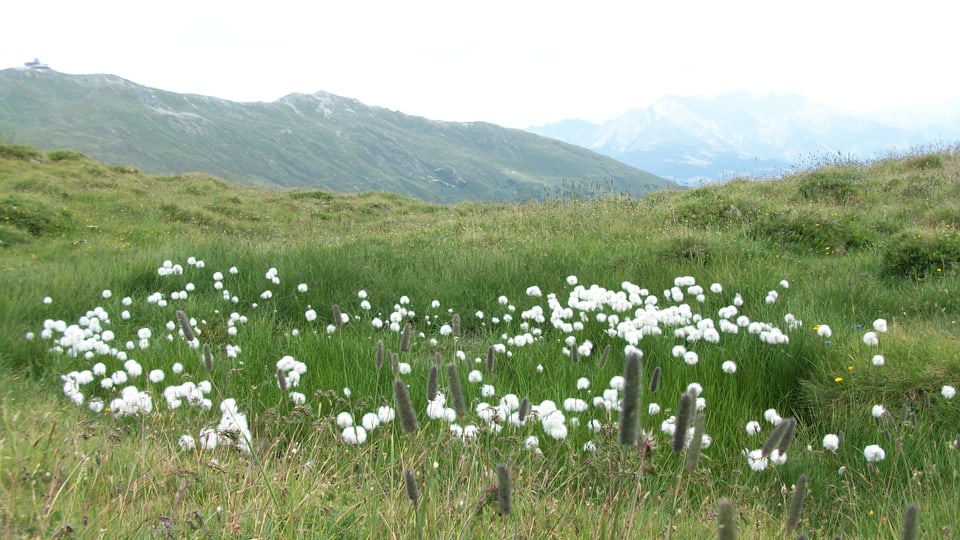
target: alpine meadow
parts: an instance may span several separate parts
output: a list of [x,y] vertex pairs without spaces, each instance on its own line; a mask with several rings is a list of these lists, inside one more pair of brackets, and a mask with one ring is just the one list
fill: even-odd
[[75,151],[0,144],[0,536],[8,538],[955,538],[959,536],[960,412],[960,159],[956,146],[863,162],[833,161],[781,178],[654,192],[640,198],[567,186],[547,200],[439,205],[379,192],[342,194],[306,189],[264,190],[201,174],[149,176],[132,167],[105,165]]

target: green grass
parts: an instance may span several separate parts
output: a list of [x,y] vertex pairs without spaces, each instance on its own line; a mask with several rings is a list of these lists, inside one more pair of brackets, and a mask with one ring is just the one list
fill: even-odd
[[[807,474],[808,492],[797,529],[813,537],[897,537],[908,503],[919,504],[921,538],[955,535],[960,402],[940,396],[942,385],[960,386],[956,235],[960,164],[954,151],[904,156],[867,165],[843,164],[773,181],[731,183],[688,191],[659,192],[639,200],[614,195],[522,204],[433,205],[385,194],[344,195],[315,191],[259,191],[203,175],[152,177],[131,169],[104,166],[70,151],[44,153],[0,146],[0,312],[0,367],[0,535],[12,537],[414,537],[422,530],[425,537],[709,537],[717,532],[717,504],[725,496],[734,502],[740,538],[782,537],[792,483]],[[611,304],[577,306],[564,321],[584,324],[572,332],[552,326],[547,298],[525,295],[533,284],[567,306],[571,276],[613,292],[647,288],[661,311],[682,304],[719,327],[719,310],[744,299],[736,314],[783,329],[790,343],[769,345],[743,327],[714,344],[673,335],[696,321],[656,324],[663,335],[642,337],[641,446],[618,445],[618,413],[592,404],[624,369],[624,341],[598,313],[636,319],[635,309],[617,313]],[[47,352],[54,344],[40,335],[45,319],[74,323],[98,306],[108,313],[118,349],[145,327],[153,331],[149,348],[126,351],[144,367],[144,374],[127,382],[152,395],[152,413],[119,418],[72,405],[60,376],[105,362],[108,376],[124,363],[110,354],[88,360]],[[414,333],[409,349],[399,354],[421,429],[406,435],[397,421],[374,429],[360,446],[343,443],[337,413],[363,414],[394,404],[392,364],[375,368],[376,343],[400,352],[401,333],[373,327],[374,317],[387,321],[405,295]],[[492,430],[475,409],[482,401],[494,405],[507,393],[535,402],[581,398],[591,406],[581,413],[565,412],[567,436],[555,441],[538,421]],[[705,429],[713,441],[690,472],[660,428],[693,381],[703,387]],[[218,425],[220,402],[230,396],[249,420],[252,452],[177,449],[178,437]],[[479,426],[477,438],[461,442],[445,422],[426,417],[427,373],[439,361],[440,387],[451,403],[445,365],[457,361],[468,412],[457,424]],[[760,448],[773,427],[762,418],[769,407],[799,422],[786,462],[754,473],[742,452]],[[168,411],[163,388],[189,380],[211,382],[211,411],[187,406]],[[213,350],[212,370],[169,324],[178,309],[197,320],[198,339]],[[276,361],[287,354],[307,365],[297,388],[279,390]],[[511,514],[497,513],[497,469],[506,464],[513,484]],[[702,303],[684,285],[682,302],[668,299],[677,276],[693,276],[704,290]],[[564,351],[568,336],[595,346],[575,364]],[[98,377],[81,391],[108,404],[120,392],[101,388]],[[863,336],[880,317],[890,324],[876,346],[865,345]],[[405,489],[404,469],[415,471],[420,497],[416,512]],[[872,443],[885,448],[886,460],[868,464],[861,451]],[[335,304],[352,320],[328,334]],[[838,452],[824,451],[820,441],[829,432],[842,436]],[[156,270],[167,260],[182,265],[183,274],[162,276]],[[691,366],[672,354],[677,344],[699,355]],[[546,322],[524,321],[521,313],[540,305]],[[501,344],[492,373],[484,368],[487,349]],[[462,320],[461,336],[443,335],[456,313]],[[511,344],[510,338],[530,332],[539,338],[527,346]],[[213,272],[221,272],[232,303],[214,285]],[[743,428],[750,419],[761,422],[762,433],[750,437]],[[662,377],[655,393],[646,386],[658,366]],[[145,373],[164,369],[164,382],[149,383]],[[146,301],[157,291],[170,302],[165,308]],[[289,389],[306,394],[303,406],[290,402]],[[719,369],[727,359],[738,365],[734,375]],[[817,324],[833,328],[830,338],[818,336]],[[467,381],[471,369],[482,372],[482,383]],[[889,412],[879,419],[870,414],[877,403]],[[236,359],[225,354],[227,344],[241,347]],[[360,290],[367,291],[370,310],[361,308]],[[538,451],[525,447],[529,436],[538,437]],[[233,312],[247,317],[246,323],[229,323]],[[875,353],[886,357],[883,367],[870,362]],[[804,322],[790,330],[786,314]],[[265,276],[276,267],[279,285]],[[171,296],[194,286],[182,301]]]

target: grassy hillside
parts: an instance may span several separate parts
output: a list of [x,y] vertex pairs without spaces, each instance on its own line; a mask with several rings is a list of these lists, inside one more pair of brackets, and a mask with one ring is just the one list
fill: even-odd
[[[156,177],[95,162],[78,153],[0,145],[0,311],[2,458],[0,524],[4,536],[146,537],[150,536],[371,537],[709,537],[717,533],[720,498],[730,498],[739,538],[814,537],[902,537],[906,506],[918,504],[920,537],[951,537],[960,518],[955,499],[960,463],[960,401],[949,391],[959,386],[960,161],[955,150],[899,157],[868,165],[837,163],[778,181],[732,183],[687,191],[662,191],[638,200],[614,194],[588,200],[572,193],[542,202],[441,206],[383,194],[341,195],[318,191],[261,191],[202,175]],[[630,343],[642,351],[639,385],[624,364]],[[432,366],[447,403],[427,407]],[[782,419],[796,419],[793,438],[767,440]],[[704,399],[699,414],[679,415],[688,392]],[[801,475],[808,480],[801,513],[790,509]],[[530,420],[511,419],[524,397],[533,404]],[[408,388],[413,410],[396,397],[395,381]],[[747,458],[767,445],[782,452]]]
[[0,70],[0,142],[29,144],[48,149],[75,148],[108,163],[136,166],[152,173],[169,174],[200,171],[256,186],[317,188],[346,193],[373,191],[392,192],[435,202],[508,201],[548,197],[574,183],[583,191],[616,190],[637,196],[675,184],[582,148],[532,134],[482,123],[448,123],[410,116],[322,92],[312,95],[292,94],[272,103],[238,103],[210,97],[179,94],[148,88],[111,75],[73,75],[17,69]]

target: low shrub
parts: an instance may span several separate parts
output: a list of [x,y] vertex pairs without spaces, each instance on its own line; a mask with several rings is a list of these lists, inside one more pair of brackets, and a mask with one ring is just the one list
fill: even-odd
[[71,150],[54,150],[47,153],[47,158],[51,161],[57,162],[62,161],[78,161],[87,159],[87,156],[79,152]]
[[857,192],[857,183],[863,179],[863,173],[857,168],[850,166],[828,166],[812,172],[805,176],[800,182],[798,189],[800,195],[803,200],[814,202],[832,202],[836,204],[842,204],[850,200]]
[[942,274],[953,270],[960,266],[960,236],[955,231],[934,236],[917,233],[903,234],[887,246],[883,254],[883,273],[886,277],[916,280],[922,280],[931,275]]
[[56,233],[60,233],[72,229],[72,216],[66,209],[56,210],[41,202],[24,198],[8,197],[0,201],[0,220],[5,226],[25,232],[34,237],[39,237]]
[[0,158],[27,161],[44,159],[42,153],[38,150],[32,147],[24,145],[8,144],[0,144]]

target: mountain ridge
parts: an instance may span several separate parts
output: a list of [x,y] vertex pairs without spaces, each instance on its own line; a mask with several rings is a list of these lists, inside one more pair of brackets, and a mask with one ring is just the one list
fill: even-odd
[[943,139],[960,139],[960,100],[942,107],[953,115],[935,114],[921,107],[871,113],[853,113],[829,107],[794,93],[778,94],[754,94],[734,92],[700,97],[667,96],[644,108],[635,108],[603,123],[569,120],[528,128],[532,132],[580,145],[684,184],[726,179],[736,176],[776,176],[815,156],[840,155],[864,161],[894,151],[905,151],[918,145],[931,144]]
[[113,74],[72,75],[16,69],[0,70],[0,137],[44,148],[72,148],[109,163],[137,166],[150,173],[163,174],[202,171],[253,186],[317,188],[341,192],[388,191],[436,202],[512,200],[550,196],[572,182],[585,191],[615,190],[638,196],[676,184],[583,148],[519,130],[479,122],[459,123],[441,122],[363,104],[357,100],[320,91],[309,94],[293,92],[272,102],[235,102],[215,97],[175,93],[143,86]]

